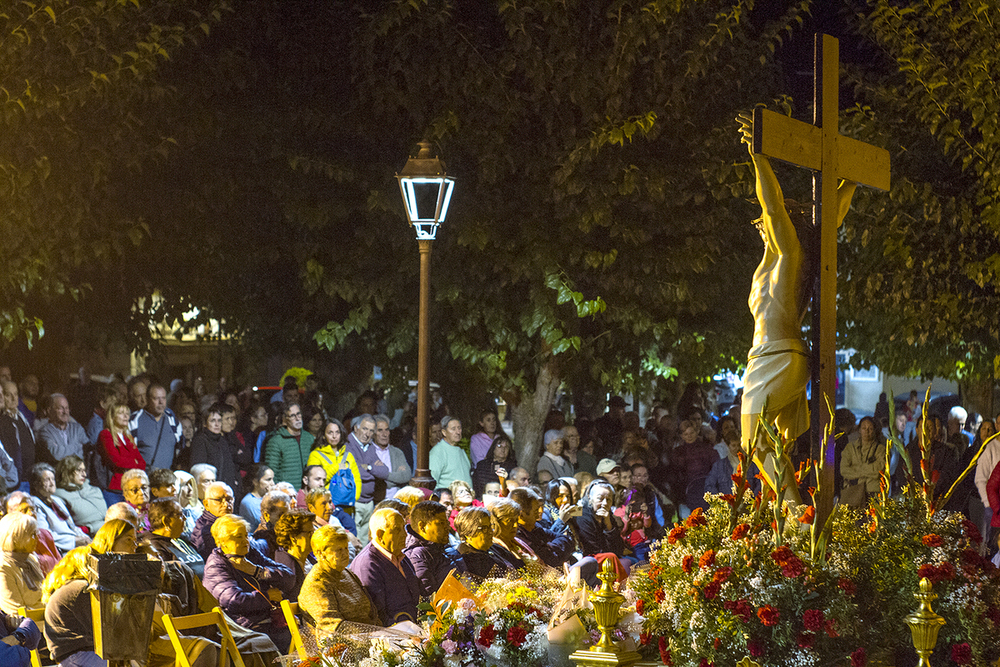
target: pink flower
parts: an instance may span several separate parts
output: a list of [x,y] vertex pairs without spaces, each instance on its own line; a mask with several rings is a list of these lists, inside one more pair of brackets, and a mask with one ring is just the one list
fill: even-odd
[[446,655],[450,656],[454,654],[457,648],[457,644],[453,641],[449,639],[445,639],[441,644],[442,649],[445,651]]

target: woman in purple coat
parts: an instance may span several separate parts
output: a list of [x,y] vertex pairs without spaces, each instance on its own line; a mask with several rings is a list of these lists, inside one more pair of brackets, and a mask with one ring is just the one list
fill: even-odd
[[218,517],[210,530],[217,546],[212,550],[205,564],[203,585],[219,602],[222,609],[243,627],[268,635],[282,653],[288,653],[291,637],[278,605],[294,584],[294,574],[287,568],[261,554],[249,545],[249,524],[242,518],[232,513]]

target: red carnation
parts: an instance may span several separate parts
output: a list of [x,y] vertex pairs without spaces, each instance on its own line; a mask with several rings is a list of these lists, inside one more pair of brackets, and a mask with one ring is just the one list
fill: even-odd
[[851,663],[852,667],[865,667],[867,660],[865,649],[862,647],[858,647],[851,655]]
[[686,527],[678,525],[673,528],[668,535],[667,542],[672,545],[677,543],[677,541],[681,540],[685,537],[686,533]]
[[821,610],[814,609],[805,611],[803,615],[803,625],[806,630],[815,631],[822,631],[825,621],[825,613]]
[[755,658],[763,656],[765,652],[765,647],[763,643],[755,639],[751,639],[746,646],[750,657]]
[[970,645],[968,643],[954,644],[951,649],[951,661],[959,665],[969,664],[972,658]]
[[838,581],[838,585],[841,590],[849,596],[853,596],[856,592],[856,585],[850,579],[846,578],[840,578]]
[[691,573],[693,569],[694,559],[693,555],[688,554],[683,557],[681,566],[684,573],[689,574]]
[[758,617],[764,625],[770,627],[777,624],[780,614],[778,609],[770,605],[766,605],[758,609],[757,614]]
[[489,623],[481,628],[478,639],[478,643],[483,646],[488,648],[492,646],[493,641],[496,635],[495,629],[492,623]]
[[640,645],[648,645],[651,640],[651,633],[644,631],[640,633],[639,639]]
[[636,602],[636,612],[641,615],[643,614],[644,610],[644,603],[643,599],[639,598]]
[[815,640],[815,635],[809,632],[803,632],[798,634],[797,643],[798,647],[803,648],[812,648]]
[[774,550],[771,555],[772,559],[777,563],[782,566],[791,559],[796,558],[794,552],[787,546],[784,545]]
[[707,519],[703,514],[702,508],[699,507],[694,509],[685,521],[685,526],[691,528],[698,526],[703,526],[707,525]]
[[716,598],[722,585],[717,582],[713,581],[704,588],[703,594],[706,600],[710,600]]
[[703,569],[710,567],[715,563],[715,551],[710,549],[703,554],[699,560],[699,567]]
[[518,624],[509,629],[506,637],[508,642],[515,647],[520,648],[526,639],[527,631],[522,625]]
[[962,523],[963,530],[972,542],[982,542],[982,536],[974,523],[967,519],[963,519],[961,523]]
[[732,567],[719,567],[715,572],[713,576],[713,582],[724,583],[728,579],[732,572]]
[[741,523],[736,526],[731,535],[731,539],[735,541],[739,540],[743,538],[749,533],[750,527],[747,523]]
[[805,565],[803,561],[797,557],[793,557],[784,564],[781,571],[783,575],[788,578],[795,578],[803,574],[805,570]]
[[956,568],[951,562],[944,562],[937,567],[942,580],[947,581],[953,579],[956,575]]
[[927,547],[933,548],[942,546],[944,542],[943,538],[937,534],[932,533],[923,536],[922,541],[923,545]]
[[658,588],[654,593],[654,598],[657,603],[662,603],[665,598],[665,594],[663,588]]
[[672,657],[668,648],[668,643],[664,636],[660,636],[658,639],[658,648],[661,660],[662,663],[666,665],[672,665]]

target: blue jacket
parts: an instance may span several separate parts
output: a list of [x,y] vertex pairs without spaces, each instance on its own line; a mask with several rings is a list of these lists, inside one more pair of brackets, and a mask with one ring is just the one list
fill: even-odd
[[452,569],[456,569],[459,574],[466,571],[465,563],[457,553],[448,551],[448,545],[433,543],[421,537],[411,526],[407,524],[406,529],[407,534],[406,543],[403,552],[413,566],[416,575],[421,583],[421,596],[430,597],[438,590]]
[[409,559],[404,556],[401,562],[402,572],[380,551],[370,542],[357,554],[349,569],[358,577],[372,601],[383,625],[387,627],[404,620],[417,622],[417,605],[420,598],[421,584]]
[[575,540],[572,534],[560,530],[564,524],[558,519],[553,526],[554,530],[549,530],[537,524],[531,532],[527,531],[522,525],[518,529],[518,537],[525,541],[535,554],[547,565],[561,570],[564,563],[572,559],[572,554],[575,547]]
[[258,567],[257,576],[249,575],[237,569],[217,546],[211,552],[206,560],[203,583],[205,587],[219,603],[221,608],[241,626],[252,629],[270,619],[273,607],[267,596],[268,589],[277,588],[287,594],[294,586],[294,573],[282,565],[264,556],[251,547],[246,559]]

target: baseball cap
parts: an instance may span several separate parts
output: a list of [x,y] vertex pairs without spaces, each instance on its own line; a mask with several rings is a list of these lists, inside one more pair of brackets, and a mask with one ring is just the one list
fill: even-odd
[[617,462],[609,458],[603,458],[598,464],[596,470],[598,477],[621,467]]

